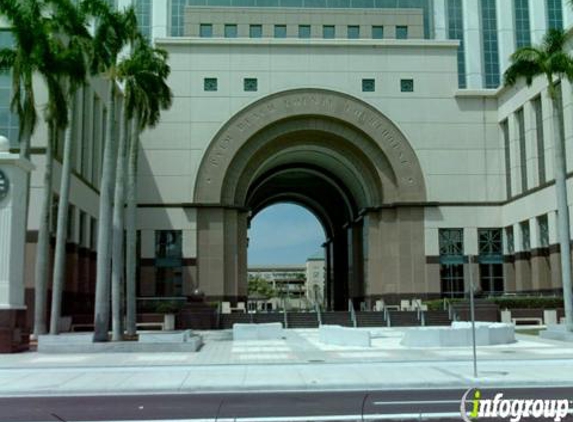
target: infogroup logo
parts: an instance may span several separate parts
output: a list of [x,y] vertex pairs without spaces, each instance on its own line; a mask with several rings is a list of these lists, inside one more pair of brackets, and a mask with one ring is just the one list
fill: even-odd
[[468,389],[462,396],[460,409],[462,420],[468,422],[481,420],[485,421],[489,418],[506,419],[512,422],[519,422],[526,417],[527,420],[536,419],[559,422],[563,420],[570,412],[570,401],[566,399],[504,399],[504,394],[500,392],[495,394],[492,399],[484,399],[479,389]]

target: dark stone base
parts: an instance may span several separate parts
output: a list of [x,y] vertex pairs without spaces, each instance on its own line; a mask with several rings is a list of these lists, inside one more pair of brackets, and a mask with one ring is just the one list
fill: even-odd
[[217,307],[203,302],[188,302],[179,312],[176,318],[176,329],[193,329],[206,330],[218,328],[217,313]]
[[26,326],[26,310],[0,310],[0,353],[16,353],[29,350],[29,339],[30,333]]

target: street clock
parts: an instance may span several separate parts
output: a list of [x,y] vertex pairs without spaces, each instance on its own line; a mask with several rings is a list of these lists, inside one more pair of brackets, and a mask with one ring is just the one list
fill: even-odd
[[8,178],[5,173],[1,170],[0,171],[0,201],[1,201],[8,195],[9,187],[9,182]]

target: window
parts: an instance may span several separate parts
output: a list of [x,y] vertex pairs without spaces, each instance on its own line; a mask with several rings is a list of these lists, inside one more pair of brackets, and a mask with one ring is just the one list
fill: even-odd
[[515,30],[516,48],[519,48],[531,45],[530,19],[529,16],[529,0],[514,0],[514,8]]
[[200,24],[200,28],[199,35],[200,37],[209,38],[213,36],[213,29],[212,24]]
[[249,37],[252,38],[261,38],[262,36],[262,25],[258,24],[254,25],[250,25],[249,28]]
[[401,79],[400,84],[400,86],[401,92],[414,92],[414,83],[413,79]]
[[352,39],[356,39],[360,38],[360,27],[356,25],[351,25],[347,27],[347,38]]
[[156,296],[165,297],[181,296],[182,294],[182,232],[175,230],[162,230],[155,232],[155,258],[156,276]]
[[258,80],[255,78],[245,78],[244,81],[244,91],[249,92],[256,92],[258,89]]
[[478,249],[480,257],[486,257],[490,258],[495,257],[501,257],[503,253],[502,233],[501,229],[478,229]]
[[442,264],[440,268],[441,290],[442,297],[451,298],[462,298],[464,295],[464,271],[463,264]]
[[218,89],[218,82],[217,78],[204,78],[204,91],[217,91]]
[[66,239],[68,243],[70,243],[74,241],[75,233],[75,207],[69,203],[68,207],[67,214],[67,226]]
[[485,88],[498,88],[500,81],[498,47],[497,18],[496,13],[496,0],[481,0],[482,35],[482,39],[484,70],[484,84]]
[[546,0],[547,10],[547,25],[548,29],[563,29],[563,15],[562,0]]
[[518,133],[520,156],[521,182],[522,193],[523,192],[527,191],[528,187],[527,176],[527,157],[526,144],[525,133],[524,112],[522,108],[516,112],[516,117],[518,129]]
[[225,24],[224,29],[224,37],[227,38],[236,38],[237,36],[237,25],[235,24]]
[[396,39],[407,39],[408,37],[408,27],[406,26],[396,26]]
[[538,174],[539,184],[544,184],[546,181],[545,156],[544,132],[543,127],[543,112],[541,98],[537,96],[533,101],[533,108],[535,115],[535,122],[536,144],[537,148],[538,168]]
[[275,25],[274,28],[274,37],[277,38],[286,38],[287,34],[287,29],[286,25]]
[[537,222],[539,229],[540,243],[541,248],[545,248],[549,247],[549,232],[548,219],[547,215],[544,215],[537,218]]
[[299,25],[298,28],[298,37],[301,38],[310,38],[311,34],[311,29],[310,25]]
[[323,25],[323,38],[327,39],[331,39],[335,38],[335,26],[333,25]]
[[90,218],[90,247],[93,251],[97,250],[97,243],[98,227],[97,221],[94,217]]
[[375,80],[373,79],[362,79],[362,92],[374,92],[375,90]]
[[504,143],[505,161],[505,177],[507,197],[508,198],[512,197],[511,178],[511,166],[510,143],[509,135],[508,120],[504,120],[500,125]]
[[440,256],[446,258],[444,259],[453,258],[458,259],[463,257],[464,250],[463,245],[463,229],[459,228],[454,229],[439,229],[439,242]]
[[458,67],[458,88],[466,88],[467,84],[466,78],[465,61],[465,56],[464,51],[465,47],[464,40],[464,34],[462,0],[447,0],[447,26],[448,38],[454,40],[459,40],[460,42],[457,53]]
[[486,264],[480,264],[479,268],[480,270],[480,284],[479,288],[483,294],[490,295],[501,295],[504,291],[503,264],[495,264],[490,263]]
[[135,11],[137,18],[137,23],[140,30],[143,35],[149,39],[151,39],[151,29],[152,25],[151,21],[152,17],[151,8],[151,0],[135,0]]
[[81,248],[87,247],[86,236],[86,224],[87,216],[85,212],[81,210],[79,210],[79,225],[78,232],[79,230],[78,237],[78,246]]
[[373,26],[372,29],[372,38],[375,39],[383,39],[384,37],[384,30],[383,26]]
[[530,228],[528,220],[520,223],[520,227],[522,238],[522,248],[525,252],[530,250]]

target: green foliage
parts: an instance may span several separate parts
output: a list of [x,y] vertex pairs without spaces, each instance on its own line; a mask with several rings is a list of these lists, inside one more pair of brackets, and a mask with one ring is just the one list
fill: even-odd
[[183,307],[184,303],[181,301],[160,301],[155,305],[154,310],[156,313],[167,314],[173,314],[178,313],[181,308]]
[[492,302],[497,304],[500,309],[552,309],[563,308],[563,298],[559,297],[496,297],[488,299]]
[[[541,297],[517,296],[513,297],[503,296],[498,297],[490,297],[485,300],[498,305],[500,309],[552,309],[563,308],[563,299],[560,297]],[[443,310],[443,299],[437,299],[423,302],[428,306],[428,310]],[[447,299],[447,303],[454,303],[466,301],[468,299]]]
[[269,299],[278,295],[276,291],[269,282],[259,277],[253,277],[248,280],[248,292],[249,296],[255,296],[260,297],[265,299]]
[[569,81],[573,81],[573,59],[564,48],[567,41],[567,34],[564,30],[558,29],[549,29],[545,35],[541,45],[532,47],[524,47],[517,50],[510,56],[511,64],[504,74],[504,85],[509,86],[513,86],[519,79],[524,78],[528,86],[531,85],[533,80],[536,76],[545,75],[549,84],[549,93],[552,98],[556,96],[555,89],[555,82],[553,78],[561,78],[566,77]]

